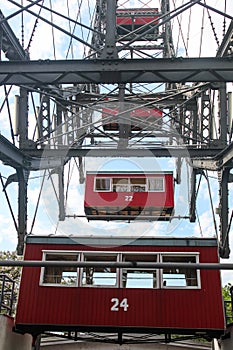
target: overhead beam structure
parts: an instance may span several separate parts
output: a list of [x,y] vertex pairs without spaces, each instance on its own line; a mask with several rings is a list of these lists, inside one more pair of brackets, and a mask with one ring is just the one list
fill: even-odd
[[[181,158],[189,158],[194,172],[192,185],[190,221],[195,221],[195,203],[197,195],[197,177],[206,170],[218,171],[220,206],[221,257],[229,257],[228,234],[231,222],[228,217],[228,184],[232,179],[230,171],[233,167],[233,148],[232,144],[233,126],[226,82],[233,82],[233,60],[232,56],[233,22],[230,13],[209,6],[201,0],[193,0],[178,6],[170,6],[170,0],[160,0],[160,8],[156,9],[147,5],[151,18],[138,28],[134,26],[135,9],[127,9],[116,0],[96,0],[96,6],[88,25],[68,17],[62,15],[62,20],[81,27],[73,34],[60,27],[52,18],[60,15],[37,0],[24,7],[11,0],[7,0],[20,9],[6,18],[0,9],[0,50],[9,61],[0,58],[0,83],[7,96],[7,89],[15,86],[17,91],[18,111],[16,115],[17,129],[15,134],[12,125],[12,115],[8,96],[3,100],[2,108],[7,101],[11,126],[12,143],[0,134],[0,160],[6,165],[15,168],[19,187],[18,200],[18,251],[22,255],[24,238],[27,234],[27,184],[29,172],[45,169],[56,169],[58,181],[59,220],[64,220],[66,216],[64,200],[64,168],[69,159],[73,157],[79,159],[80,178],[84,179],[83,158],[88,157],[171,157],[176,158],[177,175],[181,170]],[[195,6],[196,10],[201,6],[208,12],[208,16],[211,21],[210,11],[223,17],[223,41],[219,42],[217,32],[212,26],[213,35],[216,42],[216,57],[201,57],[201,50],[194,58],[192,52],[186,52],[188,42],[179,52],[186,57],[177,57],[173,39],[173,27],[176,16],[181,27],[179,16]],[[65,57],[75,57],[63,55],[64,60],[54,60],[55,55],[40,55],[49,59],[30,60],[29,54],[33,38],[39,27],[37,22],[41,21],[49,25],[54,33],[58,30],[76,47],[80,43],[85,47],[85,54],[66,61]],[[131,120],[124,109],[126,103],[142,104],[142,108],[157,108],[163,115],[161,123],[144,123],[143,128],[137,132],[131,130]],[[121,103],[117,122],[119,127],[118,131],[109,132],[105,130],[101,117],[101,102],[108,100]],[[10,19],[21,12],[36,18],[30,37],[22,30],[22,41],[18,40],[18,26],[16,36],[10,26]],[[122,14],[133,22],[129,29],[121,21]],[[155,85],[164,85],[164,91],[154,90]],[[51,20],[46,16],[44,11],[51,11]],[[83,33],[90,30],[87,36],[81,37],[79,30]],[[21,16],[22,29],[24,16]],[[25,41],[29,45],[24,48]]]
[[233,59],[228,57],[200,58],[181,58],[170,59],[166,58],[146,59],[129,59],[125,60],[119,59],[103,60],[56,60],[58,61],[49,60],[29,61],[25,62],[19,61],[1,62],[0,69],[0,84],[29,85],[43,86],[49,84],[59,84],[104,83],[108,84],[119,83],[131,83],[135,82],[139,83],[180,82],[229,82],[233,81]]
[[193,159],[195,165],[201,168],[209,168],[212,170],[216,170],[224,164],[225,165],[232,161],[232,145],[224,149],[215,147],[211,148],[200,148],[200,149],[189,146],[185,147],[162,147],[128,148],[122,149],[120,154],[118,148],[85,148],[79,147],[71,148],[65,147],[58,149],[24,149],[24,152],[23,152],[6,139],[4,136],[0,135],[0,160],[5,164],[15,168],[23,168],[29,170],[49,169],[63,165],[66,158],[75,157],[146,157],[187,157],[187,156]]
[[[216,155],[216,151],[222,152],[222,148],[204,148],[200,149],[189,147],[191,146],[183,147],[171,147],[145,147],[126,148],[122,149],[120,154],[118,148],[90,148],[92,147],[84,148],[79,147],[71,148],[50,149],[40,150],[24,150],[24,153],[34,157],[42,158],[63,157],[102,157],[152,157],[189,157],[193,159],[198,158],[198,159],[202,158],[204,159],[209,158],[214,160]],[[33,157],[31,160],[33,164]]]

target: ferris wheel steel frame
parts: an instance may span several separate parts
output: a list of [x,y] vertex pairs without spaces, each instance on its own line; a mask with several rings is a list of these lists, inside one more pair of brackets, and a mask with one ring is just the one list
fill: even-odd
[[[84,59],[62,60],[46,60],[30,61],[28,52],[23,49],[2,13],[0,13],[0,32],[1,44],[0,49],[10,61],[0,61],[0,86],[15,85],[20,87],[19,105],[20,110],[19,139],[19,148],[0,134],[0,158],[3,163],[15,169],[18,177],[19,190],[18,223],[18,252],[22,254],[25,235],[27,234],[27,195],[28,173],[32,170],[59,168],[60,212],[60,219],[65,220],[63,188],[62,189],[63,171],[65,162],[72,157],[77,157],[81,160],[91,154],[92,157],[117,157],[121,156],[128,157],[134,156],[143,157],[148,150],[153,157],[170,157],[183,158],[188,151],[195,174],[192,178],[192,208],[190,212],[194,220],[196,193],[196,177],[204,170],[213,170],[219,172],[220,212],[220,256],[227,259],[230,253],[229,240],[229,228],[228,185],[231,180],[231,174],[233,154],[231,141],[228,128],[226,83],[233,81],[232,38],[233,38],[232,17],[226,14],[231,22],[215,57],[197,58],[176,58],[173,46],[170,21],[178,12],[169,17],[170,5],[169,0],[163,0],[161,6],[161,14],[163,30],[163,58],[131,58],[123,59],[118,56],[122,50],[129,50],[131,45],[137,41],[137,37],[117,47],[115,18],[117,1],[96,0],[97,7],[91,44],[86,43],[90,50],[89,57]],[[201,102],[202,110],[207,109],[207,113],[200,116],[197,113],[197,101],[196,96],[186,105],[180,115],[187,119],[190,124],[188,129],[184,124],[179,128],[185,147],[175,148],[169,146],[163,147],[149,145],[146,149],[138,147],[128,148],[126,143],[120,151],[116,148],[83,147],[83,133],[78,134],[78,141],[56,149],[48,149],[44,160],[42,148],[37,148],[36,143],[28,138],[28,92],[39,92],[44,105],[40,121],[41,139],[47,141],[51,130],[51,124],[49,106],[49,98],[50,94],[58,101],[64,99],[58,89],[59,84],[74,84],[79,86],[85,100],[89,101],[88,89],[92,90],[92,96],[99,93],[99,84],[116,84],[123,86],[128,83],[165,83],[167,87],[176,88],[176,84],[183,85],[188,82],[197,83],[207,82],[206,86],[197,93]],[[211,132],[212,115],[211,92],[216,90],[219,95],[219,120],[220,124],[218,137],[214,137]],[[62,107],[57,103],[57,126],[62,120]],[[187,8],[199,4],[205,7],[200,0],[190,1]],[[84,132],[88,138],[86,126],[91,116],[87,115],[87,121],[84,125]],[[199,135],[199,140],[196,145],[192,139],[195,135]],[[31,5],[26,8],[21,7],[21,11],[25,10],[34,15],[29,9]],[[124,94],[120,96],[120,91],[118,96],[124,100]],[[175,97],[172,106],[177,104]],[[90,137],[95,138],[94,132]],[[126,137],[119,135],[120,139]]]

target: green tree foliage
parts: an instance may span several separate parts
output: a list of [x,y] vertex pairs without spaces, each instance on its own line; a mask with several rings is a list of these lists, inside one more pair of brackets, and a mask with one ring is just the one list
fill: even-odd
[[[18,294],[20,281],[21,271],[21,267],[15,266],[0,266],[0,282],[1,304],[1,314],[7,314],[14,315]],[[22,257],[17,255],[16,252],[4,251],[0,253],[0,260],[14,260],[12,261],[22,260]],[[13,292],[11,291],[14,287]]]
[[[0,273],[3,273],[8,275],[15,280],[15,282],[19,284],[21,273],[21,267],[15,266],[0,266]],[[0,252],[0,260],[11,260],[15,261],[22,260],[22,257],[17,255],[16,252],[4,251],[2,252]]]
[[222,292],[224,303],[226,316],[226,320],[227,324],[229,324],[233,322],[232,302],[231,295],[231,290],[233,287],[229,282],[227,285],[226,285],[222,288]]

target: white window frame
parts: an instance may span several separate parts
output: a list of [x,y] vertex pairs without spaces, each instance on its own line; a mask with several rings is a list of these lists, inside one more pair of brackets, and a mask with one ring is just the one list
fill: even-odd
[[[195,286],[168,286],[164,285],[163,276],[163,269],[161,269],[160,272],[160,288],[163,289],[201,289],[201,283],[200,270],[196,269],[197,270],[193,269],[196,271],[197,285]],[[187,257],[191,256],[196,258],[196,263],[199,263],[199,259],[200,253],[198,252],[162,252],[164,253],[160,253],[160,258],[161,264],[163,261],[163,256],[182,257]]]
[[[147,189],[147,192],[165,192],[165,176],[159,176],[155,177],[154,175],[154,177],[150,176],[152,177],[147,177],[147,181],[146,185]],[[151,179],[162,179],[162,190],[150,190],[149,187],[149,180]]]
[[[120,253],[120,261],[123,261],[123,256],[126,255],[143,255],[150,256],[148,255],[155,256],[156,256],[156,261],[154,262],[159,262],[159,254],[158,252],[154,252],[136,251],[125,251]],[[142,270],[143,272],[143,268],[133,268],[135,267],[130,268],[126,267],[128,268],[121,268],[120,271],[120,288],[129,289],[137,289],[136,287],[123,287],[123,270],[131,271],[135,270],[135,269],[139,271]],[[140,289],[158,289],[160,288],[160,284],[159,269],[149,268],[144,269],[146,270],[150,270],[155,272],[156,274],[156,287],[143,287],[137,288]]]
[[[72,284],[68,284],[52,283],[45,283],[44,280],[45,271],[46,267],[42,267],[41,270],[40,274],[40,278],[39,285],[42,286],[47,286],[64,287],[62,288],[66,287],[70,288],[71,287],[78,287],[79,273],[79,268],[76,269],[77,273],[76,278],[76,283]],[[58,250],[42,250],[42,261],[47,261],[46,259],[46,255],[50,254],[51,255],[73,255],[77,255],[77,262],[80,261],[80,255],[81,255],[79,251],[74,251],[68,250],[70,251]]]
[[[150,176],[145,178],[145,184],[138,184],[138,186],[143,187],[144,187],[144,191],[138,191],[139,192],[165,192],[165,176]],[[118,179],[118,177],[113,177],[115,176],[110,177],[106,177],[102,176],[104,177],[95,177],[94,180],[94,192],[105,192],[103,193],[113,192],[113,188],[114,184],[113,183],[113,179]],[[99,180],[104,180],[109,179],[110,181],[110,189],[108,190],[97,190],[96,187],[96,182],[97,178]],[[161,179],[162,181],[162,190],[160,189],[156,190],[149,190],[149,180],[151,179]],[[116,192],[121,193],[128,192],[137,193],[137,191],[131,191],[133,190],[131,190],[133,186],[137,186],[137,184],[131,184],[130,181],[131,177],[126,176],[124,178],[122,175],[122,178],[127,179],[127,184],[122,184],[122,188],[123,186],[127,186],[127,191],[122,191]],[[131,178],[137,178],[136,176],[134,177]],[[139,177],[138,177],[139,179],[141,178]],[[121,186],[120,183],[119,186]]]
[[[129,178],[129,182],[130,192],[134,193],[143,192],[141,193],[148,192],[147,183],[147,178],[145,177],[140,177],[134,176],[136,177],[131,177]],[[146,180],[143,182],[145,182],[144,184],[138,183],[132,183],[130,180],[133,179],[141,179]],[[134,187],[144,188],[144,190],[142,191],[136,191],[130,190]]]
[[[129,182],[130,178],[128,176],[116,177],[113,176],[112,179],[112,191],[116,192],[117,193],[126,193],[131,192],[130,189],[130,180]],[[126,179],[127,181],[127,183],[123,184],[123,183],[121,184],[117,183],[119,184],[114,184],[114,180],[116,179],[120,180],[121,179]],[[114,187],[115,187],[118,186],[119,188],[123,187],[127,187],[127,190],[121,191],[114,191]]]
[[[115,251],[97,251],[55,250],[42,250],[42,261],[46,261],[46,255],[50,254],[59,255],[77,255],[77,261],[85,262],[84,258],[86,255],[93,256],[93,261],[95,261],[94,257],[96,256],[100,257],[101,255],[106,256],[116,256],[116,262],[123,262],[123,255],[146,255],[144,256],[152,255],[157,257],[156,262],[163,262],[163,256],[180,257],[195,257],[197,263],[199,263],[200,252],[167,252],[155,251],[151,252],[143,251],[121,251],[123,252]],[[77,276],[75,284],[70,284],[48,283],[43,282],[44,278],[45,271],[45,267],[41,267],[39,285],[42,286],[64,287],[68,288],[72,287],[95,288],[119,288],[130,289],[132,288],[137,289],[136,287],[123,287],[123,270],[135,270],[135,268],[120,268],[116,268],[116,279],[114,285],[106,285],[102,284],[98,285],[83,285],[82,282],[83,272],[84,268],[77,268]],[[181,289],[185,290],[194,289],[201,289],[201,275],[199,269],[195,269],[196,273],[197,285],[195,286],[167,286],[163,285],[163,269],[155,268],[157,269],[148,268],[144,270],[152,270],[156,273],[156,287],[151,288],[149,287],[143,287],[137,288],[140,289],[172,289],[176,290]],[[142,270],[144,269],[136,268],[138,270]]]
[[[95,177],[94,180],[94,192],[102,192],[106,193],[108,192],[112,192],[112,178],[110,177]],[[109,179],[110,181],[110,189],[108,190],[102,190],[104,189],[100,190],[97,190],[96,187],[96,182],[97,178],[99,180],[104,180]]]
[[[79,279],[79,283],[77,284],[81,287],[86,288],[119,288],[120,279],[119,281],[120,276],[119,272],[119,268],[116,268],[116,276],[115,285],[107,285],[103,284],[97,285],[93,285],[83,284],[82,281],[84,268],[80,268]],[[81,256],[81,261],[84,262],[85,262],[84,258],[86,257],[84,256],[91,256],[95,257],[96,255],[101,256],[101,255],[106,257],[107,256],[116,256],[116,262],[119,262],[119,252],[114,252],[96,251],[82,251]],[[93,260],[94,261],[95,261],[94,257]]]

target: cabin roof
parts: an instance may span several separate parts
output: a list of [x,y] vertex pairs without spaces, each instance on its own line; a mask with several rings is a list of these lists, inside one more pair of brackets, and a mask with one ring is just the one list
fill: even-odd
[[160,175],[158,174],[164,175],[169,174],[173,174],[173,172],[171,171],[144,171],[130,170],[126,171],[120,170],[121,171],[116,170],[112,171],[102,170],[104,171],[99,170],[101,171],[87,171],[86,174],[101,175],[109,174],[118,175],[122,175],[120,174],[127,175],[149,175],[153,174]]
[[172,237],[137,237],[133,236],[117,237],[109,236],[111,237],[101,236],[61,236],[57,235],[49,236],[42,236],[29,235],[26,239],[26,243],[31,244],[64,244],[75,245],[79,244],[84,245],[91,245],[114,246],[119,246],[123,245],[134,246],[178,246],[185,247],[189,246],[196,247],[194,246],[201,247],[218,246],[217,238],[206,238],[184,237],[180,238]]

